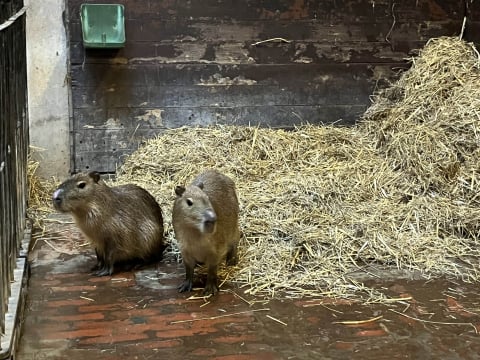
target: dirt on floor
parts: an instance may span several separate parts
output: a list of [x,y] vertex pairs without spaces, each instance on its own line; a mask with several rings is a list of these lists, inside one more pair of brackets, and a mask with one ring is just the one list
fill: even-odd
[[[133,271],[116,273],[112,276],[94,277],[88,272],[95,262],[93,250],[84,243],[72,224],[61,224],[58,230],[71,241],[38,237],[30,254],[31,273],[28,291],[27,306],[17,360],[50,359],[88,360],[139,359],[206,359],[229,360],[268,359],[480,359],[480,303],[476,284],[469,284],[456,280],[390,280],[372,279],[371,283],[387,292],[394,298],[403,300],[385,304],[364,305],[348,300],[324,298],[266,300],[246,295],[238,284],[224,283],[220,293],[208,299],[203,298],[200,288],[192,293],[178,293],[177,288],[184,276],[183,266],[168,258],[156,265]],[[197,286],[201,287],[203,279],[199,277]]]

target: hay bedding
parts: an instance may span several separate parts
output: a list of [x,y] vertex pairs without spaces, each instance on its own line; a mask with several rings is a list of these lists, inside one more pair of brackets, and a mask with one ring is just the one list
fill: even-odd
[[174,185],[188,182],[204,168],[215,167],[235,179],[241,203],[241,223],[244,236],[240,245],[240,265],[222,274],[229,280],[243,284],[247,292],[271,297],[280,294],[292,297],[325,295],[345,297],[360,296],[367,301],[385,301],[385,295],[362,284],[360,273],[369,278],[380,269],[401,270],[419,273],[426,277],[451,275],[475,282],[479,276],[479,165],[480,83],[479,56],[474,46],[454,38],[432,39],[412,62],[412,66],[395,84],[373,95],[373,103],[355,128],[303,126],[291,131],[229,126],[174,129],[148,142],[128,158],[118,173],[118,183],[136,182],[155,194],[166,214],[167,228],[173,251],[177,251],[170,221]]
[[226,280],[239,283],[247,292],[268,297],[281,296],[298,297],[307,296],[360,297],[365,301],[387,301],[387,296],[361,282],[374,277],[383,269],[421,273],[425,278],[449,275],[468,281],[477,281],[480,273],[479,226],[479,166],[480,82],[479,57],[475,47],[455,38],[432,39],[412,62],[412,67],[402,75],[399,81],[374,95],[372,105],[355,128],[305,126],[289,131],[250,127],[220,126],[175,129],[149,141],[129,157],[118,171],[116,183],[136,183],[153,193],[164,211],[168,241],[172,244],[170,255],[180,260],[171,225],[171,212],[175,185],[189,182],[204,168],[215,167],[235,180],[241,204],[241,223],[243,235],[240,245],[240,264],[234,268],[225,268],[221,274]]

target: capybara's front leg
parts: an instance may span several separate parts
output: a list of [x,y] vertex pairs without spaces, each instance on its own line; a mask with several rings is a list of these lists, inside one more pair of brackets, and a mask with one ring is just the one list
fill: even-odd
[[102,257],[97,251],[97,260],[98,258],[102,259],[98,261],[98,269],[92,273],[96,276],[101,276],[112,275],[112,274],[114,270],[114,258],[115,258],[113,253],[107,249],[105,249],[105,251],[106,255]]
[[217,271],[217,265],[209,265],[208,268],[207,279],[206,284],[204,290],[204,295],[211,295],[209,294],[215,295],[219,290],[218,286]]
[[102,254],[101,256],[97,248],[95,248],[96,259],[96,263],[91,269],[92,274],[94,272],[95,272],[104,267],[104,260]]
[[193,284],[194,266],[191,265],[184,261],[185,268],[186,272],[185,281],[181,283],[178,287],[179,292],[188,292],[192,290],[193,286]]

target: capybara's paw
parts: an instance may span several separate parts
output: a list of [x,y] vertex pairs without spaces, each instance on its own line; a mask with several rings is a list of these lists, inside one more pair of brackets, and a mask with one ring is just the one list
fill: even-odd
[[192,290],[193,286],[193,285],[192,281],[188,280],[186,280],[178,286],[178,291],[181,292],[190,292]]
[[105,276],[112,275],[113,271],[113,269],[112,267],[104,266],[91,273],[95,276]]
[[102,269],[104,266],[103,262],[97,261],[95,265],[92,267],[91,267],[90,271],[93,273],[98,271]]
[[203,292],[205,296],[211,295],[215,295],[219,290],[219,289],[216,283],[214,282],[207,282],[207,283],[204,289],[204,292]]

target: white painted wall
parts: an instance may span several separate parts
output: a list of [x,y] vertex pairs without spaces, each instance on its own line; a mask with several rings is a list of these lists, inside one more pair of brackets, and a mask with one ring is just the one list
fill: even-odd
[[55,177],[61,180],[69,175],[70,167],[69,112],[69,84],[67,80],[68,68],[68,53],[66,32],[62,17],[65,7],[65,0],[26,0],[24,5],[28,6],[26,25],[27,49],[27,64],[30,134],[30,145],[44,149],[36,154],[37,159],[40,163],[38,174],[45,178]]

